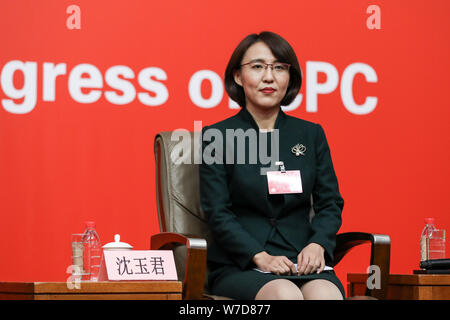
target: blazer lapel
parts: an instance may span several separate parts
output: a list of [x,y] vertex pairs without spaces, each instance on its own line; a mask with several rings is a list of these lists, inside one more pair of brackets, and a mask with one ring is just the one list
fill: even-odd
[[[279,216],[284,206],[285,199],[285,195],[279,194],[269,194],[268,190],[267,181],[267,175],[262,176],[261,190],[266,196],[262,198],[265,199],[264,204],[266,214],[271,218],[275,218]],[[238,114],[239,118],[248,124],[250,128],[256,129],[257,134],[258,142],[258,153],[261,134],[268,135],[266,141],[268,145],[267,148],[267,156],[271,155],[274,150],[271,150],[271,133],[260,133],[259,128],[256,122],[253,117],[246,108],[242,108],[242,109]],[[280,130],[284,125],[286,118],[286,114],[280,109],[275,122],[274,128],[279,130],[279,143],[278,147],[280,154],[281,152],[280,147],[282,139],[281,135],[284,130]],[[259,170],[263,165],[258,161],[259,165],[258,166]],[[269,164],[264,166],[264,168],[273,164]],[[276,161],[283,160],[281,159],[276,159]]]

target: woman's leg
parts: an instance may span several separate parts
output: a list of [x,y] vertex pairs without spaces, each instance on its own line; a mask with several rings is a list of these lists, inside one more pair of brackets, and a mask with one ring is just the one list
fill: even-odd
[[337,286],[330,281],[319,279],[311,280],[306,283],[300,288],[302,293],[305,300],[343,300],[343,296]]
[[292,282],[286,279],[276,279],[278,280],[273,280],[265,284],[258,292],[254,300],[303,300],[303,295],[299,288]]

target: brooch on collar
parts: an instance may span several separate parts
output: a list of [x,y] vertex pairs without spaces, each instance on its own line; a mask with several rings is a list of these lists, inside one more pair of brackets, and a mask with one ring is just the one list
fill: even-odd
[[291,148],[292,153],[296,155],[298,157],[300,155],[305,155],[306,149],[306,147],[302,144],[297,144]]

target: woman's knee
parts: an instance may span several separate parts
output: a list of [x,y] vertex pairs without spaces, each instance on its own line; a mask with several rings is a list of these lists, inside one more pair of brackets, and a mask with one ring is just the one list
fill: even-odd
[[307,282],[300,288],[305,300],[344,300],[340,290],[335,284],[330,281],[321,279],[313,280]]
[[301,291],[295,284],[288,280],[284,279],[276,279],[278,280],[273,280],[265,284],[258,292],[255,298],[257,300],[303,300],[303,296]]

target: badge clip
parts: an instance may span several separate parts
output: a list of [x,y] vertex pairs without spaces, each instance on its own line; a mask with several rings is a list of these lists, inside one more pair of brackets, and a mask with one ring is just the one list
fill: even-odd
[[282,161],[278,161],[274,163],[276,164],[275,165],[279,166],[279,168],[282,173],[286,173],[286,168],[285,170],[284,162]]

